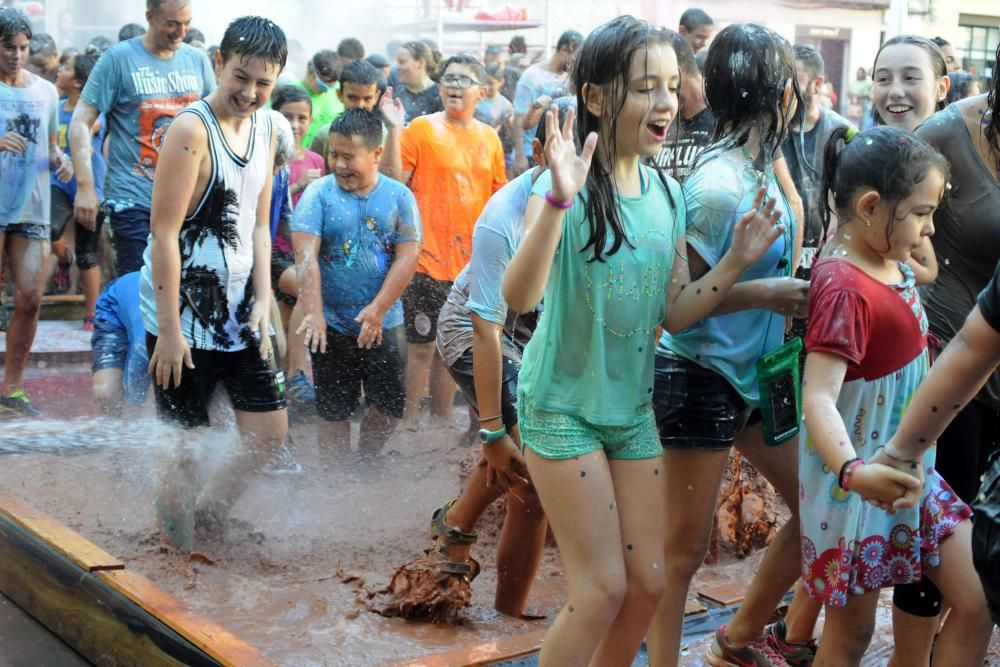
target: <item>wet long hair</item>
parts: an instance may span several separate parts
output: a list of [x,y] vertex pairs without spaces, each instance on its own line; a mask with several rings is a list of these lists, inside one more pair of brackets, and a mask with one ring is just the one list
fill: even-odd
[[[984,115],[983,126],[983,132],[986,139],[993,151],[994,162],[997,172],[1000,173],[1000,72],[996,72],[996,65],[994,68],[992,86],[987,96],[987,115]],[[1000,44],[998,46],[994,61],[1000,64]]]
[[0,44],[5,44],[10,41],[18,34],[24,34],[31,41],[33,34],[30,23],[27,17],[23,12],[12,7],[0,7]]
[[[592,250],[592,256],[588,261],[604,261],[604,256],[616,253],[624,243],[631,245],[625,234],[611,167],[617,154],[618,118],[624,106],[628,91],[628,74],[633,58],[651,44],[672,44],[666,30],[627,15],[618,17],[593,30],[578,50],[571,78],[577,98],[576,130],[581,146],[590,132],[601,132],[601,118],[607,118],[607,136],[601,139],[608,151],[607,164],[599,159],[592,160],[585,186],[587,191],[585,214],[590,226],[590,235],[581,252]],[[588,110],[584,92],[584,84],[601,87],[603,94],[600,118]],[[610,248],[606,249],[609,229],[613,240]]]
[[761,145],[776,154],[788,132],[788,124],[783,103],[786,87],[790,83],[794,97],[801,110],[803,103],[796,76],[795,56],[791,44],[776,32],[757,24],[745,23],[729,25],[718,34],[709,50],[703,69],[705,84],[706,100],[716,119],[712,140],[718,147],[726,149],[740,147],[746,144],[752,130],[765,122],[767,127],[762,127]]
[[[915,46],[923,50],[928,56],[933,76],[938,79],[948,76],[948,66],[942,50],[935,42],[922,36],[905,34],[894,37],[883,44],[879,49],[873,63],[873,72],[877,67],[878,59],[884,49],[889,46],[901,44]],[[872,104],[872,116],[875,125],[884,125],[885,121],[878,112],[876,105]],[[939,111],[945,108],[948,103],[947,98],[937,102],[934,110]]]
[[850,209],[854,193],[861,188],[871,188],[892,205],[886,231],[886,243],[891,246],[891,238],[897,218],[896,211],[900,202],[911,194],[932,170],[939,170],[947,184],[950,176],[950,165],[940,152],[931,145],[907,131],[882,125],[858,133],[852,128],[841,126],[833,131],[825,147],[822,187],[820,201],[827,202],[821,213],[826,238],[833,214],[846,221],[851,218]]

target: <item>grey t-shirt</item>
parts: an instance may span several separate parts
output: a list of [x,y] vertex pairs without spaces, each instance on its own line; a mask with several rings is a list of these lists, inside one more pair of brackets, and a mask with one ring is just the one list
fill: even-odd
[[[961,328],[966,318],[976,304],[977,295],[990,283],[1000,257],[1000,185],[984,163],[969,134],[964,118],[956,107],[950,107],[935,114],[916,130],[916,134],[939,150],[951,165],[951,187],[948,205],[940,207],[934,215],[935,233],[932,240],[939,267],[938,280],[923,289],[922,297],[932,333],[946,345]],[[993,409],[1000,409],[1000,373],[994,373],[976,398]]]
[[7,151],[0,152],[0,235],[11,224],[49,225],[50,203],[49,138],[57,129],[56,119],[57,91],[51,83],[26,71],[27,86],[15,87],[0,83],[0,135],[15,132],[25,139],[26,150],[19,154]]
[[163,138],[169,125],[176,113],[210,93],[216,86],[214,74],[207,58],[201,51],[184,43],[168,60],[155,56],[144,47],[141,36],[114,45],[97,62],[81,94],[81,99],[107,116],[110,142],[105,190],[106,202],[116,210],[131,208],[149,209],[151,205],[152,182]]

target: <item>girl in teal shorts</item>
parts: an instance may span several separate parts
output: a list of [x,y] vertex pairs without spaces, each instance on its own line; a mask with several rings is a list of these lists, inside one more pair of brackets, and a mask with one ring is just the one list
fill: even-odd
[[[732,248],[713,270],[693,283],[687,271],[683,198],[677,183],[641,163],[659,151],[677,109],[678,67],[668,31],[624,15],[596,29],[579,50],[572,74],[579,118],[571,111],[560,131],[554,109],[548,113],[545,151],[550,170],[537,179],[525,215],[526,234],[504,277],[504,297],[517,312],[532,311],[544,296],[545,307],[535,334],[525,351],[519,382],[518,411],[528,468],[560,548],[568,584],[567,602],[544,640],[540,665],[631,665],[664,588],[663,548],[664,506],[660,445],[652,409],[653,359],[658,326],[677,332],[704,317],[716,307],[738,276],[761,256],[783,231],[771,202],[762,208],[763,192],[736,227]],[[583,150],[575,152],[573,123]]]

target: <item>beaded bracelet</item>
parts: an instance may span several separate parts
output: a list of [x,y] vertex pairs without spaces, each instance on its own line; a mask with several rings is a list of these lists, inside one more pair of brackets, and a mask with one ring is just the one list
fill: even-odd
[[849,479],[854,470],[864,464],[864,460],[859,457],[858,457],[845,461],[840,470],[838,478],[838,485],[845,491],[850,492],[850,484]]
[[562,210],[566,210],[572,207],[574,202],[572,198],[568,200],[564,200],[556,199],[551,191],[546,192],[545,197],[546,201],[551,205]]

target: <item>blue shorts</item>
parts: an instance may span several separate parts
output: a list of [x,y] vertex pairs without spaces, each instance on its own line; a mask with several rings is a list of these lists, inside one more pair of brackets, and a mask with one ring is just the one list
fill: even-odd
[[655,418],[651,404],[638,410],[632,423],[619,426],[595,425],[575,416],[535,409],[528,398],[523,393],[518,395],[518,412],[522,442],[522,450],[525,446],[542,458],[553,460],[563,460],[585,455],[602,449],[608,459],[627,460],[642,460],[656,458],[662,454]]
[[[517,425],[518,421],[516,406],[518,377],[521,365],[505,356],[502,358],[501,395],[501,414],[505,428],[509,431]],[[450,375],[459,387],[467,401],[478,418],[483,418],[479,411],[475,388],[472,353],[471,347],[448,369]],[[496,415],[485,415],[491,417]]]
[[100,308],[100,302],[95,310],[94,331],[91,344],[93,355],[92,373],[107,369],[119,369],[123,371],[124,396],[126,401],[134,405],[142,405],[145,401],[151,378],[148,369],[148,360],[144,330],[131,345],[126,328],[114,312],[105,308]]

